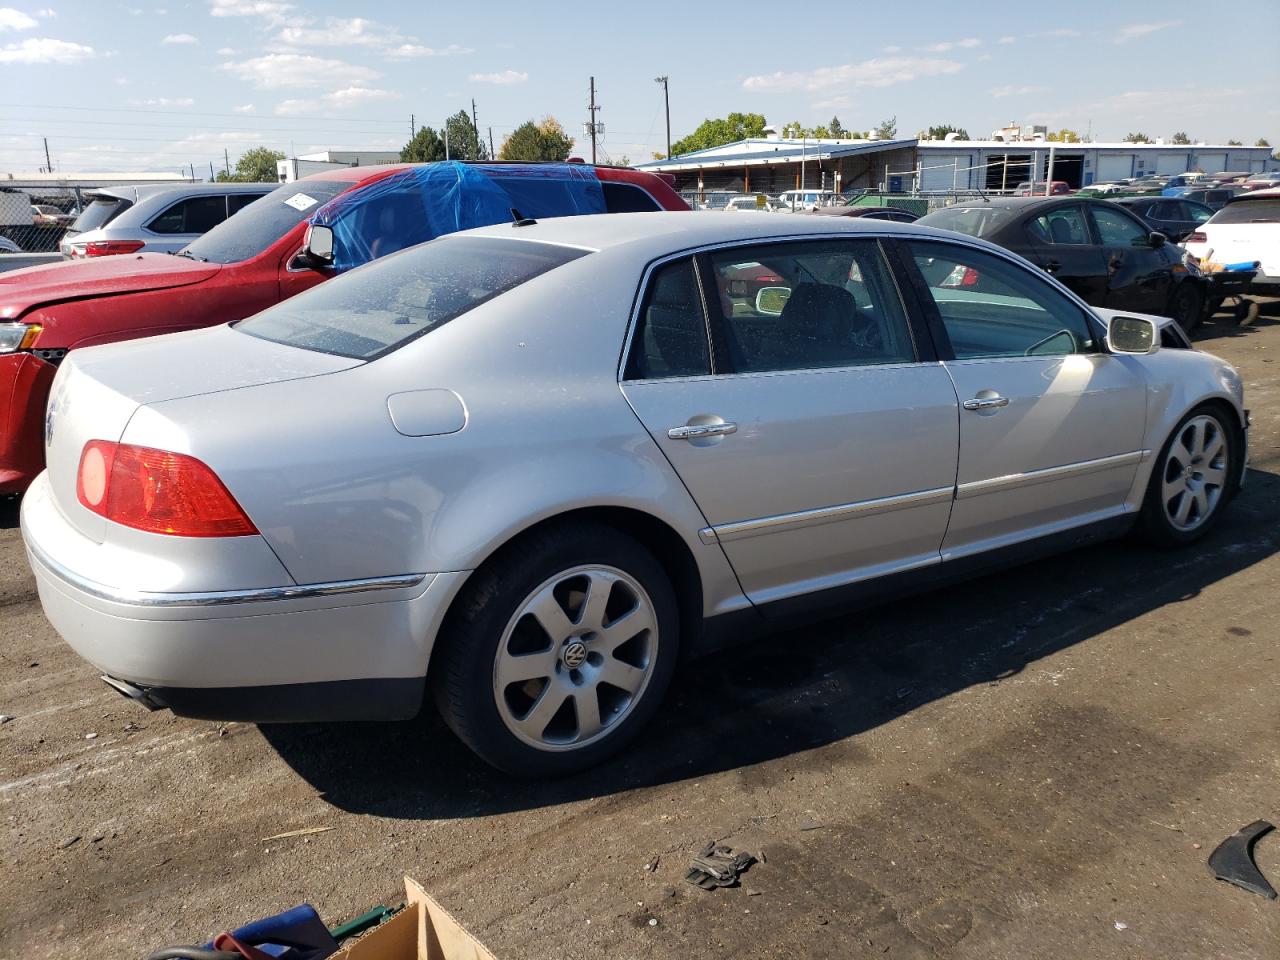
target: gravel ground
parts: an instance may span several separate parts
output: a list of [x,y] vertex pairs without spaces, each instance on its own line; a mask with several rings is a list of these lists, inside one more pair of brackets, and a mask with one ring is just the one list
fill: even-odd
[[[1218,841],[1257,817],[1280,821],[1280,463],[1280,301],[1252,327],[1239,329],[1225,319],[1196,331],[1200,347],[1230,359],[1244,374],[1255,423],[1247,488],[1217,531],[1194,551],[1162,553],[1125,541],[1060,556],[912,600],[781,635],[689,665],[659,722],[629,755],[580,778],[544,785],[509,782],[475,762],[434,717],[396,725],[223,726],[146,713],[113,693],[53,635],[38,606],[10,503],[0,517],[0,712],[14,718],[0,725],[0,957],[137,957],[164,943],[201,941],[216,931],[310,900],[331,924],[402,897],[401,875],[414,875],[502,958],[700,957],[730,950],[735,957],[1274,958],[1280,953],[1280,906],[1212,879],[1204,862]],[[764,854],[736,889],[705,892],[682,882],[689,856],[712,838]],[[1258,863],[1280,886],[1280,836],[1258,843]],[[331,828],[308,837],[263,839],[307,826]]]

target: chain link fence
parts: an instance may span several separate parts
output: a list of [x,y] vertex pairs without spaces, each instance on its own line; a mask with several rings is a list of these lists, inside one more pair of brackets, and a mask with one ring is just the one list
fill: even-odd
[[51,185],[47,187],[17,189],[13,188],[0,188],[0,253],[19,253],[38,254],[57,253],[61,239],[87,202],[79,188]]

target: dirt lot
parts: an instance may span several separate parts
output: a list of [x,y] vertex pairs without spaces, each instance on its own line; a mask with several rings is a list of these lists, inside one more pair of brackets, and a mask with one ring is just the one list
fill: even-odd
[[[146,713],[105,688],[44,622],[9,505],[0,535],[0,712],[15,718],[0,727],[0,957],[137,957],[166,942],[199,942],[214,932],[309,899],[332,924],[399,898],[405,872],[422,881],[502,958],[733,957],[1274,958],[1280,954],[1280,905],[1211,879],[1204,862],[1215,843],[1254,818],[1280,818],[1280,303],[1273,302],[1253,328],[1206,324],[1196,339],[1243,370],[1255,424],[1247,488],[1217,532],[1196,551],[1160,554],[1126,541],[1074,553],[804,631],[782,634],[696,664],[677,685],[663,718],[630,755],[589,775],[549,785],[513,784],[481,767],[434,718],[404,724],[288,727],[222,726]],[[682,882],[689,856],[713,837],[766,854],[738,889],[707,893]],[[1257,860],[1280,887],[1280,836],[1259,842]],[[262,839],[303,827],[333,828],[307,838]]]

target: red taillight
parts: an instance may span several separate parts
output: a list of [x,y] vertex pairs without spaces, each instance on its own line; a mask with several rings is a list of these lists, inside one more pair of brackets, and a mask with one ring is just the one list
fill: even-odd
[[1207,237],[1205,233],[1201,231],[1195,231],[1185,238],[1184,243],[1207,243]]
[[92,241],[84,243],[82,257],[95,257],[135,253],[145,246],[145,241]]
[[257,529],[213,471],[204,463],[187,455],[132,445],[94,439],[84,446],[77,476],[77,495],[81,505],[113,522],[148,532],[188,537],[231,537],[257,534]]
[[959,286],[966,287],[976,286],[979,281],[979,274],[977,270],[967,266],[964,270]]

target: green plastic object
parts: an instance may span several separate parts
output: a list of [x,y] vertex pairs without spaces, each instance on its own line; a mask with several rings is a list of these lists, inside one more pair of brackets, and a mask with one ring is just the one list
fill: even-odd
[[361,933],[384,922],[404,908],[404,903],[394,907],[378,906],[359,916],[347,922],[330,929],[329,934],[338,942]]

